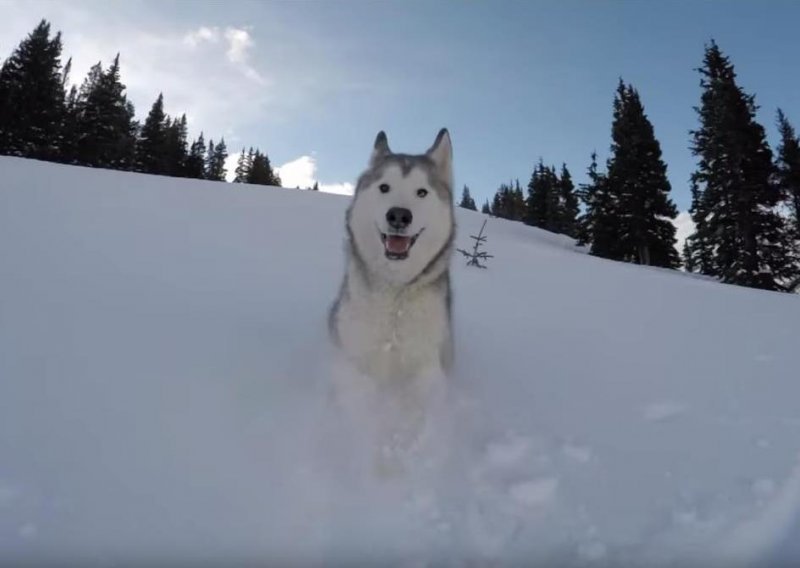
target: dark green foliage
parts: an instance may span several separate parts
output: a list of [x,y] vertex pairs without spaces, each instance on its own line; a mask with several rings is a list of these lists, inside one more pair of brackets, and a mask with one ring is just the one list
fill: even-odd
[[226,146],[223,138],[216,146],[212,140],[209,141],[206,159],[206,172],[205,170],[206,179],[214,181],[225,181],[226,172],[225,163],[228,156]]
[[692,217],[696,225],[696,233],[689,238],[689,259],[699,272],[715,277],[724,282],[770,290],[784,289],[784,283],[795,278],[797,267],[787,223],[777,210],[781,202],[781,190],[775,182],[776,172],[772,162],[772,153],[766,141],[764,129],[755,119],[757,107],[753,95],[747,95],[737,84],[733,66],[712,41],[706,48],[703,67],[699,69],[702,89],[701,106],[696,108],[701,126],[693,132],[692,152],[699,158],[698,166],[692,177]]
[[559,180],[553,167],[544,167],[544,163],[540,160],[533,172],[528,187],[528,194],[526,202],[525,223],[553,232],[558,232],[561,224],[560,191]]
[[166,145],[167,135],[168,118],[164,112],[163,95],[161,92],[152,106],[147,118],[140,132],[136,150],[136,169],[142,172],[162,175],[167,173],[167,163],[163,156],[163,152]]
[[188,156],[187,147],[187,123],[185,114],[179,119],[167,120],[167,125],[165,133],[165,143],[162,156],[164,161],[165,174],[170,176],[181,177],[187,177],[186,169]]
[[618,242],[612,258],[640,264],[676,268],[681,264],[675,245],[675,228],[671,220],[677,217],[677,209],[669,197],[671,187],[666,174],[666,164],[662,161],[660,144],[655,137],[652,125],[645,114],[638,92],[631,86],[620,81],[614,102],[611,155],[607,165],[607,183],[614,207],[613,220],[618,226]]
[[62,48],[60,32],[50,38],[50,24],[44,20],[24,39],[0,68],[0,154],[55,160],[60,159],[63,127],[66,119],[64,88],[65,75],[62,71],[60,59]]
[[566,164],[562,164],[561,174],[559,180],[560,204],[560,221],[559,232],[567,235],[576,239],[578,231],[578,224],[577,220],[579,212],[579,202],[571,176]]
[[783,112],[779,108],[778,113],[778,126],[781,140],[777,150],[777,177],[779,188],[787,201],[790,213],[790,221],[794,240],[800,240],[800,140]]
[[683,243],[684,244],[682,252],[683,265],[686,272],[695,272],[696,267],[695,262],[692,256],[688,240]]
[[481,213],[486,214],[491,214],[491,208],[488,200],[486,200],[482,206],[481,211]]
[[247,176],[246,182],[252,184],[276,186],[280,187],[281,183],[280,179],[272,169],[268,156],[257,150],[252,154],[252,148],[248,156],[248,162],[251,164]]
[[237,161],[237,165],[235,171],[235,176],[233,180],[234,183],[246,183],[252,166],[253,151],[252,147],[246,154],[244,147],[242,150]]
[[185,175],[190,178],[201,179],[205,179],[205,156],[207,151],[203,133],[201,132],[198,138],[192,144],[186,160]]
[[491,213],[493,216],[505,219],[519,221],[523,220],[525,215],[525,200],[518,180],[513,184],[502,184],[494,196],[491,208]]
[[566,165],[562,165],[561,176],[557,174],[554,167],[546,167],[540,159],[531,177],[528,187],[528,194],[525,204],[525,214],[524,219],[527,224],[545,229],[552,232],[576,236],[577,230],[578,200],[571,177]]
[[470,210],[476,211],[477,209],[474,199],[471,197],[470,192],[468,186],[465,185],[463,189],[461,201],[458,206]]
[[138,126],[134,119],[134,107],[127,99],[125,88],[120,79],[119,54],[108,69],[104,71],[100,62],[93,66],[86,80],[76,95],[71,91],[67,101],[69,131],[65,138],[69,141],[65,146],[65,156],[70,162],[88,166],[125,170],[133,169],[135,159],[136,135]]
[[588,183],[582,184],[578,195],[585,207],[585,212],[578,220],[578,244],[589,245],[592,254],[606,258],[620,259],[617,246],[619,241],[619,232],[615,217],[616,202],[609,190],[606,175],[598,171],[597,156],[595,152],[591,154],[591,163],[587,171]]

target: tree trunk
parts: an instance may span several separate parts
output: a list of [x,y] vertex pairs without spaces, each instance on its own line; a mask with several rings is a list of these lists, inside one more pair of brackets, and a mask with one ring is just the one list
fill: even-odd
[[649,266],[651,263],[649,247],[645,244],[640,244],[638,248],[639,264]]

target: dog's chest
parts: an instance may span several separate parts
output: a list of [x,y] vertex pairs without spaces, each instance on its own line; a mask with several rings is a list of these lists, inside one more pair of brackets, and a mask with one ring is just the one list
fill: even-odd
[[422,368],[438,363],[440,350],[448,332],[448,318],[445,298],[430,289],[402,298],[377,295],[348,302],[342,306],[339,321],[340,340],[344,349],[356,358],[365,371],[377,376],[395,376],[412,375]]

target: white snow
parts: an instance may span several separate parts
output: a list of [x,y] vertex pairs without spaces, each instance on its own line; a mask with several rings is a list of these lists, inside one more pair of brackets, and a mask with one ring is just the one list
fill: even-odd
[[[489,270],[466,268],[461,258],[453,259],[457,368],[446,393],[441,393],[419,436],[386,429],[385,409],[363,381],[354,380],[345,397],[362,409],[355,421],[342,415],[328,397],[332,376],[341,373],[326,339],[325,313],[341,281],[344,198],[320,193],[164,178],[0,158],[0,565],[49,562],[101,565],[120,563],[313,564],[580,565],[635,566],[761,562],[800,563],[800,383],[797,373],[800,297],[727,286],[677,273],[606,261],[585,255],[568,238],[493,218],[487,223]],[[484,216],[460,209],[458,246],[469,246]]]

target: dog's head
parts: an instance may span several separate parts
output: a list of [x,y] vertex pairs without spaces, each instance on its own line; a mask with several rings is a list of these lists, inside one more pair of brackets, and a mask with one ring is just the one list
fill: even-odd
[[402,284],[409,282],[449,255],[453,232],[452,149],[448,130],[442,129],[427,153],[416,155],[391,153],[384,131],[377,135],[368,168],[360,177],[347,216],[348,230],[352,245],[371,276],[393,283]]

